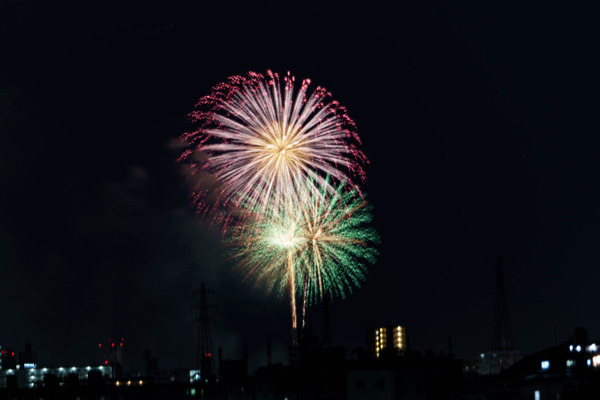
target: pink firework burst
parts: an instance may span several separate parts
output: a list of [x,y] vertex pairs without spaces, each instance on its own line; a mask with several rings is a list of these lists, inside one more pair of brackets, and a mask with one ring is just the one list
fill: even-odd
[[331,93],[320,86],[309,93],[310,79],[304,79],[296,93],[294,86],[295,78],[288,72],[281,80],[277,73],[267,71],[266,75],[250,72],[244,76],[231,76],[228,80],[213,87],[211,94],[201,98],[188,118],[195,124],[195,129],[179,137],[187,146],[179,160],[188,163],[188,175],[194,178],[193,197],[199,212],[203,213],[214,207],[234,206],[243,201],[246,207],[255,209],[257,205],[266,207],[273,202],[292,204],[296,201],[299,186],[313,182],[317,196],[323,187],[332,193],[336,191],[335,182],[365,181],[364,166],[368,161],[359,147],[360,142],[354,121],[349,117],[345,108],[331,98]]

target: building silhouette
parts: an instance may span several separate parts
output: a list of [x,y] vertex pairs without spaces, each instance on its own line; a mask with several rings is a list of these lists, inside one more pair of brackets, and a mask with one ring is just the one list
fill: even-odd
[[368,346],[370,353],[373,358],[380,358],[390,356],[396,356],[404,354],[407,349],[407,338],[405,328],[399,325],[393,326],[382,326],[368,330],[367,337]]

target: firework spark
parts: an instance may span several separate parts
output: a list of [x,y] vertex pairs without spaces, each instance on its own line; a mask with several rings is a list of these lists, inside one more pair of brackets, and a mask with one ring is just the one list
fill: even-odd
[[[363,167],[367,162],[364,153],[357,148],[360,142],[354,121],[348,116],[346,109],[331,99],[331,95],[326,89],[319,87],[309,94],[310,79],[303,80],[298,91],[294,93],[294,77],[288,73],[281,84],[278,74],[268,71],[266,75],[250,72],[245,76],[234,76],[214,87],[211,94],[200,99],[195,110],[188,116],[197,125],[196,129],[181,136],[181,140],[189,146],[179,159],[190,164],[189,174],[209,173],[212,181],[219,183],[218,189],[204,187],[205,179],[198,179],[193,192],[194,201],[201,213],[216,205],[237,205],[241,197],[254,209],[259,206],[265,209],[274,202],[292,204],[298,196],[300,183],[311,182],[313,194],[322,191],[332,194],[337,190],[325,177],[330,176],[337,182],[350,182],[354,179],[365,180]],[[207,197],[216,190],[216,201],[207,201]]]
[[251,281],[255,287],[262,287],[267,293],[274,292],[281,296],[289,295],[292,303],[293,324],[295,328],[295,293],[303,293],[309,302],[313,303],[326,295],[343,297],[361,284],[367,274],[367,266],[374,263],[378,254],[375,246],[379,241],[378,235],[370,225],[372,218],[371,208],[356,190],[345,190],[342,182],[332,194],[322,187],[319,196],[305,190],[293,209],[285,206],[274,207],[265,215],[261,208],[257,211],[261,216],[248,225],[249,220],[233,229],[229,239],[230,257],[235,263],[235,269],[247,280]]

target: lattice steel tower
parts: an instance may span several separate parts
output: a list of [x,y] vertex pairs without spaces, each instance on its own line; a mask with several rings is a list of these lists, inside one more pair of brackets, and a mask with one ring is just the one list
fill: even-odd
[[207,298],[207,293],[211,293],[214,297],[214,292],[205,288],[204,283],[201,283],[201,289],[194,292],[194,295],[199,295],[199,302],[194,306],[199,312],[198,316],[195,320],[198,324],[198,333],[196,359],[196,369],[201,370],[201,378],[205,383],[207,378],[210,382],[215,377],[210,324],[215,319],[209,316],[209,308],[217,309],[213,304],[209,304]]
[[489,373],[496,374],[508,367],[520,359],[520,355],[515,346],[509,315],[509,310],[505,292],[503,260],[501,256],[496,257],[496,294],[494,314],[494,322],[492,340],[492,348],[489,359],[491,363]]
[[510,322],[508,305],[507,303],[504,284],[504,280],[503,261],[501,256],[496,257],[496,290],[495,309],[492,345],[492,350],[506,351],[515,350],[515,346]]

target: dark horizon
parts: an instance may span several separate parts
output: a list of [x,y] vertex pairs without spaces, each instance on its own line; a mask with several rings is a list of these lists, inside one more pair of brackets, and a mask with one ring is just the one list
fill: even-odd
[[334,343],[351,348],[365,345],[365,329],[382,325],[405,325],[414,350],[447,351],[448,337],[458,358],[467,359],[491,347],[494,311],[494,256],[504,255],[507,296],[516,347],[525,355],[566,340],[577,326],[587,327],[591,338],[600,337],[600,324],[594,314],[600,197],[597,183],[597,61],[592,52],[597,30],[592,11],[573,6],[475,3],[426,5],[410,2],[392,10],[383,4],[353,5],[337,2],[198,4],[192,1],[146,3],[139,1],[52,5],[33,2],[7,2],[0,13],[0,47],[4,58],[0,81],[0,270],[3,323],[0,327],[0,345],[20,349],[30,341],[42,364],[60,364],[66,356],[73,365],[89,362],[99,341],[124,336],[132,364],[142,360],[145,348],[158,355],[161,367],[170,368],[194,364],[196,344],[192,294],[203,282],[217,294],[212,301],[219,306],[213,331],[214,351],[222,345],[225,358],[238,358],[245,343],[255,366],[266,360],[266,342],[273,341],[273,358],[286,362],[289,331],[289,305],[250,289],[223,259],[219,233],[194,212],[172,142],[188,127],[186,117],[198,99],[230,75],[270,69],[326,87],[355,120],[369,163],[364,191],[374,208],[374,224],[382,239],[379,259],[361,286],[345,299],[334,299],[331,316]]

